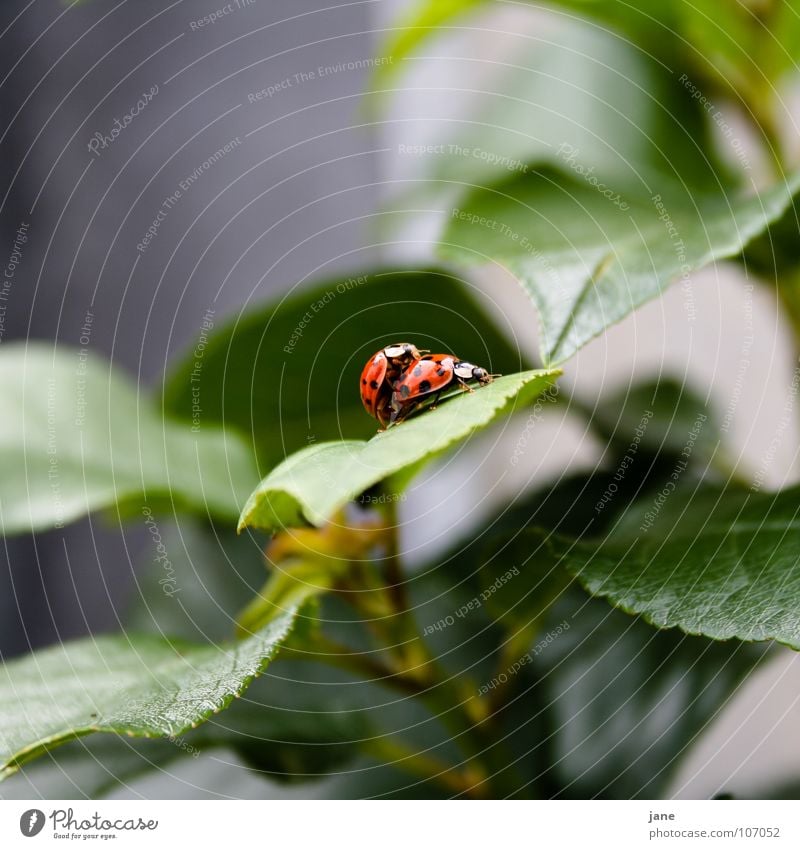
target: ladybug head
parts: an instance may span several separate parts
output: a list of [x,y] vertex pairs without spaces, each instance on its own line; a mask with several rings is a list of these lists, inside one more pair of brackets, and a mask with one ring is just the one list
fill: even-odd
[[481,367],[474,367],[472,371],[472,377],[476,380],[483,385],[487,384],[492,382],[492,375],[485,369]]
[[463,380],[468,380],[473,379],[482,384],[490,383],[493,377],[484,369],[464,361],[456,363],[454,367],[454,374]]

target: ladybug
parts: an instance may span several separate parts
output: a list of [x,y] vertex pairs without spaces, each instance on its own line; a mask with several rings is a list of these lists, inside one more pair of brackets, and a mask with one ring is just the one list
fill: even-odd
[[411,343],[397,343],[383,348],[371,357],[364,368],[361,375],[360,390],[362,402],[367,412],[379,421],[384,428],[390,421],[390,407],[393,385],[411,363],[420,360],[422,353]]
[[457,386],[470,392],[474,391],[466,381],[475,380],[482,386],[492,383],[493,377],[486,369],[461,360],[450,354],[430,354],[410,364],[395,383],[391,397],[391,413],[388,421],[393,424],[402,420],[423,403],[433,398],[432,407],[438,400],[440,395],[450,388]]

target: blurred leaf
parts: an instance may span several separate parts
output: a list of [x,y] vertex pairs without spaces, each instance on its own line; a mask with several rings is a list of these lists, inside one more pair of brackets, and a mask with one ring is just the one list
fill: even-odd
[[[499,675],[505,673],[507,692],[491,720],[513,753],[510,757],[538,797],[660,798],[674,770],[695,739],[722,708],[766,650],[764,646],[712,643],[671,631],[660,631],[610,608],[602,599],[591,599],[575,585],[565,589],[559,563],[542,542],[542,529],[579,534],[586,528],[610,527],[636,490],[651,491],[657,484],[649,467],[632,467],[606,511],[598,514],[593,509],[614,476],[603,472],[575,476],[539,491],[499,515],[474,537],[431,565],[414,582],[414,611],[439,657],[455,675],[472,674],[493,695]],[[486,598],[481,595],[514,567],[519,571]],[[526,654],[531,660],[510,672]],[[526,626],[532,623],[537,627],[533,637]]]
[[0,722],[0,779],[11,774],[27,761],[72,738],[100,731],[143,737],[176,737],[226,708],[233,698],[241,694],[256,676],[262,674],[291,628],[295,611],[290,611],[250,638],[228,646],[198,646],[147,635],[96,636],[54,646],[5,663],[0,675],[0,702],[3,706]]
[[241,515],[239,529],[250,527],[270,531],[307,523],[320,525],[330,518],[334,512],[373,485],[394,476],[396,482],[416,473],[427,462],[486,426],[511,407],[528,403],[548,387],[561,372],[555,371],[531,371],[500,377],[487,386],[444,402],[437,410],[427,411],[377,435],[368,442],[356,441],[329,442],[305,448],[288,459],[269,474],[252,494]]
[[706,400],[702,398],[690,387],[672,378],[666,377],[638,383],[607,398],[602,398],[594,410],[593,424],[599,427],[600,431],[629,455],[632,463],[640,451],[649,455],[684,456],[687,461],[691,460],[707,465],[718,448],[720,426]]
[[186,736],[186,743],[202,749],[222,746],[235,750],[251,768],[269,779],[294,782],[315,779],[342,767],[359,754],[361,741],[372,733],[365,713],[347,704],[337,695],[330,695],[312,707],[306,702],[297,701],[282,708],[274,705],[268,694],[269,687],[263,688],[262,701],[255,692],[259,687],[248,690],[247,695],[218,717]]
[[793,202],[780,217],[746,247],[740,259],[750,275],[763,279],[772,284],[785,285],[788,279],[797,275],[797,270],[800,263],[800,211]]
[[185,752],[167,740],[150,740],[130,738],[113,734],[103,734],[92,737],[84,737],[64,743],[37,760],[25,764],[15,773],[3,781],[0,797],[4,800],[37,798],[52,799],[99,799],[152,770],[163,770],[173,761],[181,757]]
[[[800,780],[794,779],[795,780],[783,781],[772,785],[758,793],[755,798],[774,800],[788,800],[795,801],[800,799]],[[728,794],[723,797],[735,800],[736,796]],[[754,798],[750,793],[747,798]]]
[[[258,593],[266,568],[264,551],[250,535],[239,536],[184,520],[177,526],[163,528],[163,541],[170,558],[171,589],[168,595],[163,590],[164,565],[155,561],[142,563],[144,574],[139,581],[140,595],[125,622],[128,628],[176,635],[188,639],[215,642],[232,633],[241,609],[256,602],[269,614],[258,622],[259,629],[293,607],[298,609],[292,631],[282,644],[285,650],[299,642],[312,623],[308,602],[325,576],[313,574],[314,587],[307,582],[295,583],[295,571],[287,564],[272,574],[269,584],[276,583],[280,592]],[[245,696],[235,701],[222,715],[183,736],[184,742],[199,750],[220,746],[236,749],[246,762],[269,778],[293,780],[322,773],[358,754],[358,739],[368,734],[362,706],[350,704],[327,691],[323,701],[299,685],[286,670],[291,664],[280,660],[275,674],[281,679],[280,695],[270,680],[259,679],[250,686]],[[147,747],[133,755],[141,760],[158,750]],[[309,675],[307,661],[300,673],[305,681]],[[257,630],[251,622],[248,632]]]
[[[506,340],[513,337],[509,328],[498,328],[456,277],[437,271],[412,270],[378,272],[326,283],[255,309],[212,334],[200,361],[191,354],[171,372],[165,391],[166,410],[182,418],[191,419],[193,386],[200,389],[203,422],[222,423],[247,435],[253,442],[265,471],[308,443],[341,438],[366,438],[376,433],[376,422],[363,410],[359,392],[359,375],[366,361],[376,350],[393,341],[406,340],[436,351],[452,351],[492,371],[510,373],[527,366],[518,350]],[[200,362],[199,383],[191,383],[196,362]]]
[[[555,0],[549,3],[529,1],[528,5],[538,11],[561,7],[567,15],[575,13],[613,28],[636,44],[642,52],[654,55],[668,64],[692,68],[712,81],[729,78],[734,87],[748,86],[751,80],[763,75],[773,83],[789,70],[796,70],[797,49],[800,45],[800,4],[795,0],[764,3],[753,0],[738,0],[720,3],[716,0],[694,0],[690,3],[657,3],[647,0]],[[495,5],[491,0],[422,0],[398,20],[394,31],[381,52],[393,56],[392,65],[380,67],[378,79],[385,82],[403,59],[416,52],[425,41],[446,29],[448,25],[463,25],[466,14]]]
[[796,74],[798,69],[798,56],[800,56],[800,2],[796,0],[783,0],[783,2],[769,4],[769,34],[760,33],[760,54],[761,66],[770,80],[778,82],[783,74],[792,73]]
[[435,2],[428,0],[419,0],[408,4],[395,23],[381,53],[392,56],[393,60],[392,64],[379,66],[376,75],[381,81],[387,81],[395,72],[394,60],[402,60],[413,54],[421,43],[438,34],[439,28],[472,10],[485,6],[488,0],[439,0]]
[[602,596],[629,613],[639,614],[658,628],[674,628],[720,640],[735,638],[748,641],[775,640],[800,650],[800,566],[797,553],[800,542],[798,523],[798,487],[771,494],[702,487],[691,492],[687,486],[677,490],[672,476],[656,498],[641,499],[605,538],[594,541],[572,541],[556,536],[539,539],[563,567],[572,571],[592,594]]
[[[335,561],[298,560],[276,568],[262,589],[244,608],[237,616],[237,635],[246,636],[274,619],[289,607],[300,606],[322,594],[329,591],[334,586],[337,577]],[[348,567],[347,561],[343,560],[338,564],[342,570]]]
[[737,256],[745,245],[785,212],[800,184],[800,174],[758,195],[690,197],[683,193],[666,196],[625,198],[626,209],[591,185],[543,169],[489,189],[476,189],[451,215],[441,240],[441,255],[468,265],[492,260],[505,266],[516,276],[539,310],[542,328],[541,353],[546,364],[559,364],[573,355],[579,348],[646,302],[661,294],[673,280],[717,260]]
[[237,614],[252,598],[264,581],[265,569],[264,553],[260,544],[250,535],[237,535],[234,529],[212,527],[190,517],[181,517],[178,523],[164,521],[158,526],[166,558],[159,559],[160,553],[147,539],[136,565],[137,592],[124,619],[126,630],[153,633],[199,642],[216,643],[233,635]]
[[690,3],[654,3],[647,0],[554,0],[554,4],[611,26],[621,34],[628,37],[644,51],[653,54],[668,65],[698,76],[695,82],[713,84],[727,78],[733,87],[744,83],[757,72],[761,44],[767,39],[774,48],[774,40],[768,36],[759,11],[749,0],[719,3],[715,0],[694,0]]
[[[657,460],[631,466],[619,482],[612,498],[603,501],[616,470],[599,469],[563,477],[554,483],[522,496],[476,530],[473,536],[457,543],[446,553],[424,568],[414,581],[415,603],[413,607],[424,634],[436,642],[439,654],[457,652],[460,647],[476,642],[489,657],[512,632],[531,625],[541,627],[541,619],[568,581],[562,568],[550,557],[548,549],[540,544],[544,529],[562,536],[579,537],[586,534],[598,535],[611,526],[637,496],[643,497],[663,486],[663,477],[672,470],[672,461]],[[502,627],[491,631],[492,649],[487,644],[486,624]],[[476,618],[485,624],[480,627],[475,624]],[[437,592],[430,589],[431,583],[438,587]]]
[[[569,627],[541,648],[532,665],[543,691],[537,698],[547,709],[551,777],[549,782],[560,798],[664,798],[671,776],[698,736],[718,714],[765,653],[765,646],[716,643],[670,631],[659,632],[573,589],[553,609],[543,632],[555,634],[558,623],[568,622]],[[518,697],[523,702],[528,694],[523,691]]]
[[[720,163],[710,139],[709,123],[702,107],[667,65],[611,31],[535,4],[513,6],[517,28],[501,19],[465,17],[464,12],[489,7],[488,2],[425,2],[406,14],[380,54],[393,56],[393,63],[380,66],[375,75],[376,100],[380,105],[394,85],[414,94],[414,99],[403,103],[404,138],[432,148],[414,157],[413,197],[408,203],[418,215],[420,188],[445,192],[450,183],[469,186],[488,185],[509,176],[509,172],[524,173],[531,162],[543,162],[566,171],[575,167],[571,155],[616,191],[641,190],[642,185],[681,180],[695,191],[709,191],[732,179]],[[428,40],[458,32],[447,25],[462,27],[470,47],[451,52],[432,48],[432,57],[403,61]],[[419,85],[405,74],[409,65],[432,69]],[[498,3],[494,8],[508,12],[512,7]],[[434,76],[437,69],[446,72],[443,79]]]
[[283,782],[313,780],[341,767],[358,755],[360,741],[369,735],[365,714],[329,698],[324,706],[295,703],[292,707],[275,706],[266,694],[275,683],[259,679],[252,684],[244,698],[235,700],[227,710],[195,729],[169,739],[140,739],[108,734],[75,740],[57,748],[46,757],[26,765],[3,785],[3,798],[32,798],[32,786],[49,799],[100,798],[151,770],[169,773],[170,763],[216,749],[224,749],[238,754],[250,768],[265,779]]
[[230,520],[235,517],[258,476],[251,455],[239,439],[216,428],[204,428],[195,434],[189,427],[165,422],[127,377],[93,355],[83,359],[78,351],[39,344],[12,343],[0,349],[0,377],[4,392],[4,425],[0,439],[0,527],[5,534],[60,526],[90,512],[120,504],[124,511],[147,502],[154,508],[166,506]]
[[[653,4],[640,0],[635,15],[625,9],[631,5],[623,0],[588,3],[588,8],[602,20],[613,10],[607,20],[671,64],[675,64],[675,55],[691,75],[693,67],[701,78],[696,81],[702,86],[705,79],[710,86],[719,85],[723,91],[728,88],[751,101],[774,96],[772,88],[788,70],[796,70],[797,49],[800,45],[800,7],[796,0],[781,0],[763,3],[758,0],[742,0],[720,3],[716,0],[694,0],[690,3]],[[661,26],[652,26],[653,15]]]

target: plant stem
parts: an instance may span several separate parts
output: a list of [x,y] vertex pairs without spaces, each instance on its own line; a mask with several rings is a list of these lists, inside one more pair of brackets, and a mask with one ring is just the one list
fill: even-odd
[[498,679],[503,672],[508,673],[515,663],[528,654],[542,629],[542,625],[553,604],[566,590],[574,579],[565,570],[560,568],[552,573],[545,586],[542,594],[540,610],[527,622],[520,625],[512,624],[510,629],[511,633],[501,647],[497,668],[497,685],[488,697],[489,713],[493,714],[503,709],[507,705],[509,694],[513,691],[516,675],[508,674],[504,682]]
[[385,736],[363,741],[360,745],[362,751],[379,761],[393,766],[421,778],[434,781],[451,793],[472,798],[486,798],[484,781],[486,777],[470,768],[458,769],[448,765],[438,759],[423,752],[415,752],[411,748]]
[[369,682],[377,682],[391,686],[411,696],[418,697],[424,690],[424,684],[414,677],[401,670],[394,669],[379,659],[367,653],[351,649],[320,634],[316,634],[309,641],[309,649],[302,652],[287,646],[284,651],[291,652],[290,659],[295,660],[304,660],[324,663],[362,677]]
[[[417,696],[451,733],[454,740],[476,764],[485,764],[490,773],[485,779],[498,791],[505,787],[504,795],[511,793],[516,785],[513,772],[508,766],[510,758],[504,756],[501,745],[493,738],[490,718],[477,694],[477,688],[473,682],[452,677],[431,655],[427,645],[417,629],[407,596],[403,571],[398,549],[397,530],[399,525],[394,504],[389,503],[385,512],[387,530],[386,577],[391,600],[395,606],[395,629],[402,642],[406,673],[416,676],[423,686]],[[481,767],[481,773],[485,776],[487,771]]]
[[778,298],[788,323],[794,345],[795,368],[800,360],[800,274],[795,270],[793,274],[785,271],[776,283]]
[[412,697],[419,699],[449,731],[455,744],[461,748],[467,760],[467,772],[470,776],[471,792],[476,795],[489,795],[489,787],[504,788],[503,795],[510,795],[517,785],[508,767],[508,761],[490,735],[490,724],[483,718],[477,719],[469,708],[471,701],[444,671],[437,668],[433,660],[428,667],[429,673],[422,677],[418,670],[394,669],[368,654],[351,650],[318,633],[314,638],[313,651],[284,650],[291,652],[291,658],[323,662],[395,688]]
[[384,569],[387,588],[396,610],[404,612],[408,610],[408,599],[405,584],[405,580],[399,555],[398,527],[399,521],[396,506],[392,501],[384,505],[383,511],[385,523],[387,549],[384,561]]
[[[509,796],[523,783],[511,764],[513,753],[506,752],[489,714],[486,701],[479,698],[477,685],[464,676],[453,676],[435,660],[417,627],[406,589],[407,585],[399,552],[396,506],[390,501],[383,509],[384,519],[381,536],[383,581],[376,580],[379,570],[368,567],[356,549],[349,570],[343,571],[334,591],[362,615],[364,624],[372,633],[376,643],[375,651],[360,652],[336,643],[319,633],[308,638],[307,650],[287,646],[283,649],[294,659],[315,660],[344,669],[366,679],[391,686],[422,703],[447,730],[465,758],[459,791],[477,795]],[[415,760],[413,764],[418,773],[425,767],[427,777],[434,779],[442,771],[441,764]],[[444,773],[452,773],[455,767],[446,767]],[[465,774],[468,778],[468,789],[464,783]]]

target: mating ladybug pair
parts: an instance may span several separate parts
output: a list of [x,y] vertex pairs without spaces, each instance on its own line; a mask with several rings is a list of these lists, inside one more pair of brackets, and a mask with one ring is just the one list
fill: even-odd
[[429,400],[432,407],[444,391],[456,386],[472,392],[467,382],[475,379],[481,386],[492,382],[493,377],[485,369],[461,360],[450,354],[434,354],[419,351],[412,343],[399,343],[385,347],[372,356],[362,371],[360,388],[362,401],[367,412],[379,421],[383,428],[401,421]]

